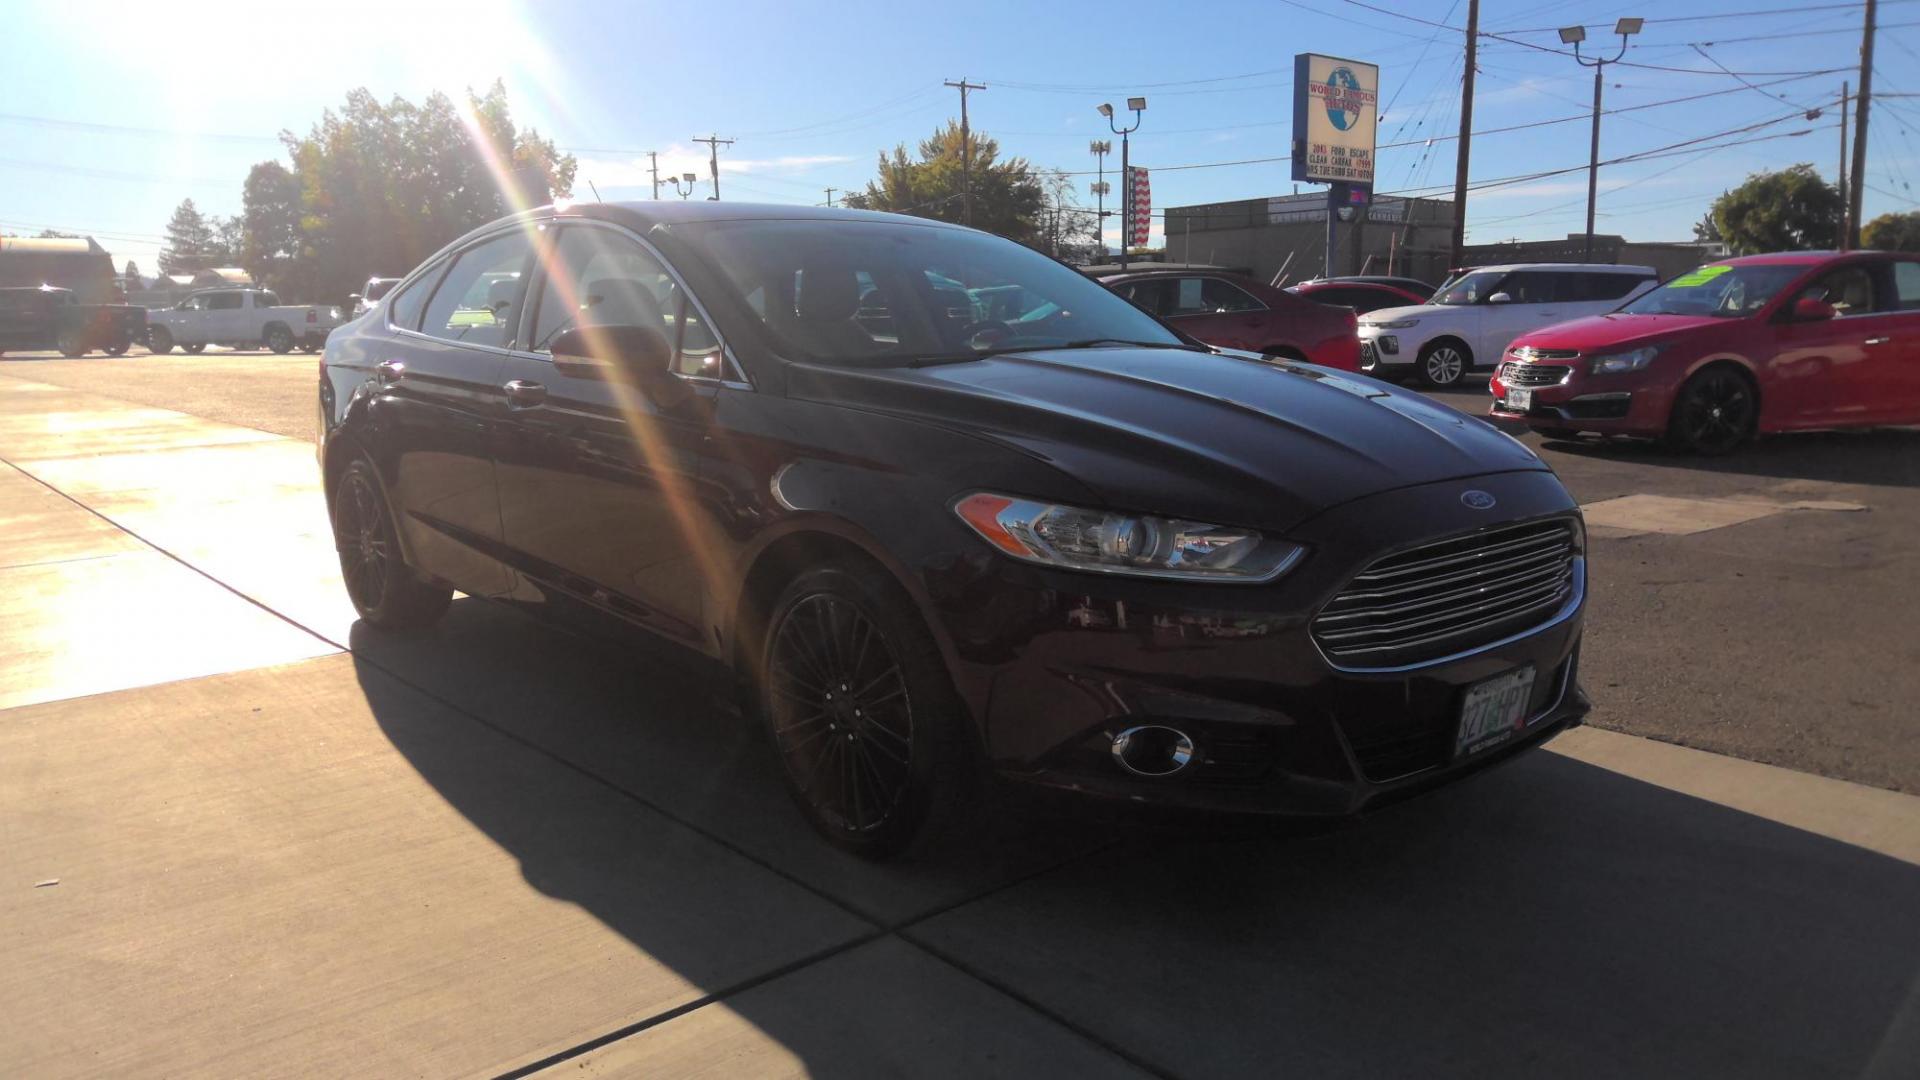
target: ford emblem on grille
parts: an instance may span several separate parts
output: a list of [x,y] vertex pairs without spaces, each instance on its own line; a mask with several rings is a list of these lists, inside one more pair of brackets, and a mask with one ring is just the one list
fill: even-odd
[[1470,509],[1485,510],[1492,508],[1496,503],[1496,499],[1489,493],[1479,490],[1468,490],[1461,495],[1461,502]]

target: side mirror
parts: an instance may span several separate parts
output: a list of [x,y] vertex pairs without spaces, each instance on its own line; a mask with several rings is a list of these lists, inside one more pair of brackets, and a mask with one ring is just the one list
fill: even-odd
[[672,350],[660,329],[632,325],[578,326],[555,337],[550,348],[555,370],[566,377],[625,383],[640,387],[654,402],[670,409],[692,395],[693,389],[671,372]]
[[1833,305],[1823,300],[1804,297],[1795,301],[1792,308],[1792,320],[1796,322],[1810,322],[1830,320],[1837,316],[1837,311]]
[[1487,297],[1485,302],[1489,304],[1501,304],[1510,303],[1512,299],[1509,293],[1505,292],[1495,292]]

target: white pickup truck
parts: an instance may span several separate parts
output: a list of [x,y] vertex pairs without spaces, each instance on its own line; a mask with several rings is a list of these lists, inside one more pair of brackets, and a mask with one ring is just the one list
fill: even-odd
[[176,344],[189,353],[199,353],[209,344],[251,348],[264,346],[276,353],[287,353],[297,346],[309,354],[321,349],[329,332],[342,321],[338,307],[281,305],[275,292],[250,288],[208,289],[192,294],[173,307],[148,312],[147,346],[154,353],[169,353]]

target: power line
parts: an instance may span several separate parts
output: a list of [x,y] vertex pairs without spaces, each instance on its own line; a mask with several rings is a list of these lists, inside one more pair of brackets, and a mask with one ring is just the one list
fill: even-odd
[[[1781,8],[1712,14],[1650,18],[1644,20],[1648,25],[1655,24],[1682,23],[1736,19],[1743,20],[1754,17],[1777,15],[1796,15],[1827,11],[1858,9],[1864,7],[1864,0],[1854,0],[1846,3],[1813,4],[1790,8]],[[1540,27],[1524,29],[1499,31],[1499,34],[1556,33],[1561,27]],[[1584,24],[1586,29],[1605,29],[1613,24]],[[1887,4],[1916,2],[1914,0],[1885,0]]]

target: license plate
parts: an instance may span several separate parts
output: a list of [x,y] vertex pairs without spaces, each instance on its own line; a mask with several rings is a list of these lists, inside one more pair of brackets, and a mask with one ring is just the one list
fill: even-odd
[[1531,408],[1532,389],[1508,387],[1505,401],[1508,409],[1512,411],[1525,412]]
[[1467,690],[1462,706],[1456,741],[1455,757],[1464,757],[1501,744],[1523,728],[1536,672],[1532,665],[1477,683]]

